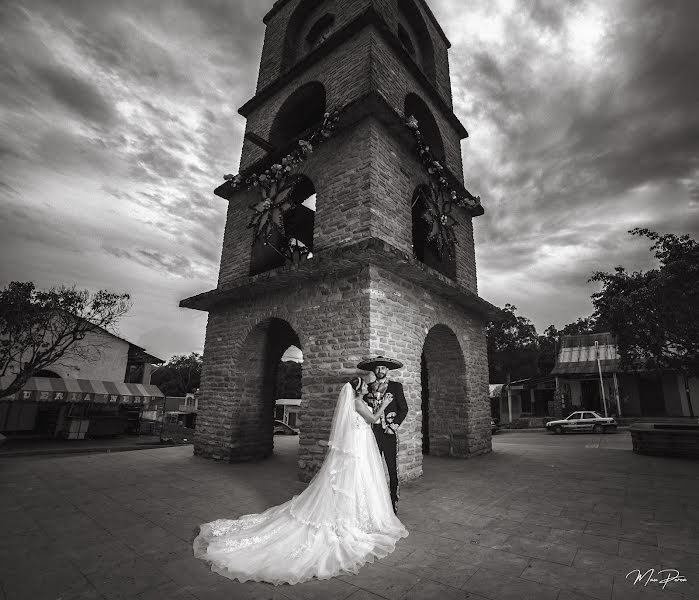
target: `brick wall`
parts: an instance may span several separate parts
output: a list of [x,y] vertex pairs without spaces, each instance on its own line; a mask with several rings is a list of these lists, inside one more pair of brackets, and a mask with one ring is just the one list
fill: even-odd
[[273,444],[272,425],[275,394],[274,385],[276,368],[283,353],[289,345],[295,345],[303,351],[302,390],[303,398],[300,410],[300,442],[299,461],[300,477],[306,481],[314,474],[324,455],[325,446],[318,442],[327,441],[336,399],[343,384],[357,374],[356,365],[368,353],[368,266],[350,275],[329,277],[290,289],[287,293],[270,295],[249,303],[210,312],[207,329],[201,389],[200,409],[195,440],[195,454],[219,459],[236,461],[263,458],[270,454]]
[[[300,418],[299,477],[310,481],[324,458],[335,403],[341,386],[353,376],[360,360],[375,353],[396,356],[406,367],[392,375],[404,384],[410,412],[400,431],[399,473],[402,480],[419,477],[422,471],[421,358],[424,349],[430,381],[429,397],[431,449],[435,453],[468,457],[490,451],[490,416],[484,322],[442,298],[377,267],[358,263],[353,271],[297,282],[286,289],[211,309],[207,329],[195,447],[196,455],[236,461],[265,458],[273,451],[272,428],[277,364],[290,344],[300,347],[304,356]],[[427,181],[408,134],[391,131],[377,116],[369,115],[339,130],[298,168],[313,182],[317,195],[314,238],[314,255],[374,236],[412,255],[411,199],[416,186]],[[277,111],[289,94],[308,81],[320,81],[326,88],[328,108],[340,107],[375,90],[402,114],[405,94],[415,91],[431,108],[443,137],[449,167],[458,176],[462,176],[459,135],[377,31],[371,27],[360,31],[249,114],[247,130],[267,138]],[[252,238],[249,205],[257,200],[256,188],[231,197],[223,243],[219,288],[248,282]],[[280,2],[269,20],[258,85],[263,87],[279,76],[285,27],[299,1]],[[471,218],[457,210],[457,281],[475,293],[476,275]],[[445,43],[428,17],[424,16],[435,46],[438,83],[450,103]],[[335,0],[336,27],[363,10],[372,0]],[[396,28],[397,0],[373,0],[375,7]],[[246,140],[241,160],[243,169],[263,156],[263,152]],[[262,273],[256,279],[274,276]]]
[[268,457],[273,448],[272,419],[275,396],[274,384],[276,367],[287,346],[293,344],[302,349],[304,360],[300,417],[299,477],[306,482],[315,474],[324,457],[336,400],[341,386],[358,372],[355,365],[368,355],[381,354],[397,357],[406,366],[391,376],[404,384],[410,412],[400,431],[399,471],[402,481],[418,477],[422,474],[422,430],[420,383],[420,357],[425,346],[429,371],[435,374],[430,387],[431,435],[436,453],[470,456],[490,451],[489,407],[484,325],[458,308],[376,267],[364,267],[353,274],[330,277],[277,294],[259,298],[256,302],[209,313],[195,447],[195,454],[234,462]]
[[[268,20],[267,25],[257,85],[258,91],[271,83],[283,73],[282,65],[289,21],[302,0],[294,0],[287,3]],[[311,13],[301,24],[294,38],[301,39],[304,32],[308,31],[317,18],[323,15],[327,10],[335,15],[335,30],[343,27],[371,5],[371,0],[337,0],[333,2],[325,2]],[[303,57],[301,55],[297,55],[298,60]]]
[[[342,46],[312,66],[292,82],[281,88],[260,107],[250,113],[246,125],[246,132],[252,132],[268,140],[274,119],[285,100],[297,89],[309,82],[318,81],[325,87],[327,109],[339,108],[369,92],[370,86],[370,54],[372,34],[370,29],[364,29]],[[256,161],[264,157],[266,152],[248,140],[244,140],[239,170],[244,170]]]
[[[399,473],[403,480],[419,477],[422,472],[421,356],[427,340],[426,354],[428,371],[437,374],[430,385],[430,424],[437,424],[431,432],[437,442],[436,453],[444,453],[443,436],[447,434],[446,427],[451,427],[451,434],[457,436],[454,455],[469,456],[485,453],[491,450],[490,425],[490,408],[488,394],[488,372],[484,324],[443,300],[380,269],[371,267],[371,355],[380,354],[396,358],[405,364],[403,369],[391,372],[392,377],[403,384],[410,412],[399,431]],[[450,370],[454,370],[449,379],[441,383],[436,380]],[[427,341],[432,331],[432,342]]]

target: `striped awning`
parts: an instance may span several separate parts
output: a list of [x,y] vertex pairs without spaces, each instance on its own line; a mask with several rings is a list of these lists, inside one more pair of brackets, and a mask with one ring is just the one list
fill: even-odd
[[620,371],[619,360],[613,359],[611,360],[600,360],[600,364],[598,368],[597,361],[581,361],[559,362],[555,365],[554,369],[551,371],[551,375],[575,374],[589,374],[598,375],[600,370],[604,373],[612,373]]
[[143,404],[165,396],[156,385],[81,379],[36,377],[29,379],[21,391],[2,400],[7,400],[69,402],[86,402],[124,404]]

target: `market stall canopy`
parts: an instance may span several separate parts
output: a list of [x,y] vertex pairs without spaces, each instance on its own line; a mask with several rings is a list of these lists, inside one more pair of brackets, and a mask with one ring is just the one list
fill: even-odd
[[29,379],[21,391],[2,400],[70,402],[86,402],[120,404],[142,404],[165,396],[156,385],[107,381],[64,378],[35,377]]
[[554,369],[551,371],[551,375],[584,374],[599,374],[597,360],[599,359],[600,366],[602,373],[618,372],[620,363],[617,349],[616,340],[610,333],[598,333],[594,334],[563,336]]

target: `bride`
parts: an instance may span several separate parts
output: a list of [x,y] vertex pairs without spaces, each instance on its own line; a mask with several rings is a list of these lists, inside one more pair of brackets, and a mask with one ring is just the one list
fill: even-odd
[[246,515],[237,520],[220,519],[203,525],[193,544],[194,556],[211,563],[211,570],[231,579],[271,582],[276,585],[285,583],[294,584],[315,578],[324,579],[347,573],[356,574],[361,566],[390,554],[400,538],[408,536],[408,532],[393,511],[382,463],[371,425],[378,422],[390,399],[373,412],[362,400],[366,383],[358,376],[343,386],[334,412],[327,454],[319,471],[304,491],[285,503],[271,508],[260,514]]

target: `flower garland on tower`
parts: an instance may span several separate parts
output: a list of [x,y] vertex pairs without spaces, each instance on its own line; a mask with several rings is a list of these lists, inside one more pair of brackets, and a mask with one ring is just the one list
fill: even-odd
[[290,198],[297,182],[293,169],[308,157],[316,146],[331,136],[340,117],[341,109],[325,113],[320,128],[310,135],[308,140],[299,140],[298,146],[281,159],[280,163],[276,163],[261,173],[253,173],[245,177],[231,174],[224,175],[224,180],[229,181],[233,191],[255,187],[259,189],[260,200],[249,206],[253,213],[247,227],[254,229],[253,245],[260,238],[267,245],[276,230],[285,241],[285,247],[278,250],[288,259],[296,262],[302,257],[308,255],[308,249],[300,242],[294,238],[288,238],[284,226],[284,218],[286,214],[296,208],[296,204]]
[[429,186],[422,187],[419,193],[425,204],[425,209],[421,216],[429,225],[426,241],[435,245],[442,259],[446,253],[450,260],[454,258],[454,248],[457,243],[456,237],[453,229],[458,223],[451,214],[453,202],[447,199],[443,190],[432,181]]
[[429,194],[422,193],[427,208],[421,217],[431,226],[426,240],[435,244],[441,256],[446,252],[450,259],[453,259],[454,246],[457,242],[453,229],[458,223],[451,215],[452,205],[456,204],[470,213],[481,206],[481,200],[479,196],[474,196],[465,190],[466,194],[461,194],[451,186],[444,174],[444,167],[434,156],[420,130],[418,120],[411,114],[405,122],[415,140],[420,161],[430,177]]

